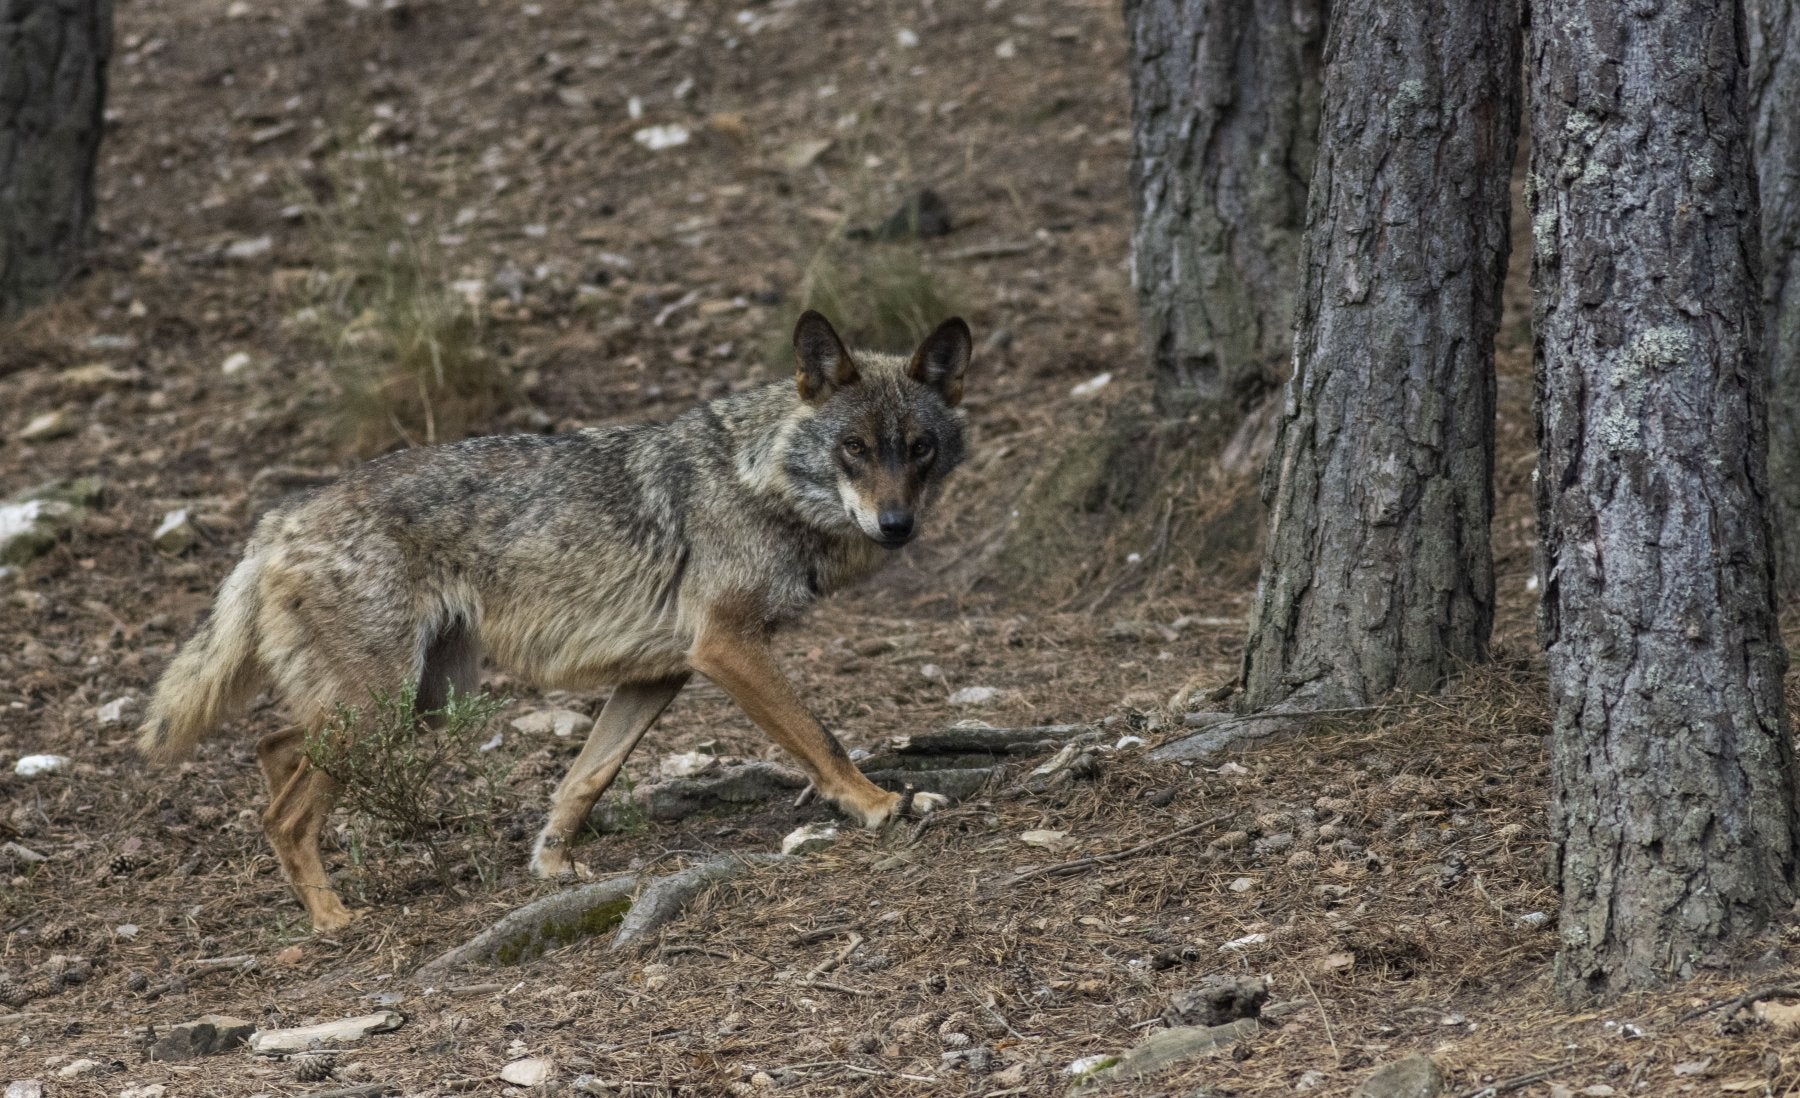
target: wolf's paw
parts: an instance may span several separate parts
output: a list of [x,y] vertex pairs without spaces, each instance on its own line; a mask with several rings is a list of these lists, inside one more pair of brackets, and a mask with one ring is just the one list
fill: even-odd
[[359,919],[362,913],[345,908],[339,901],[331,904],[325,904],[311,914],[310,920],[315,933],[322,935],[335,933],[346,929]]
[[585,865],[574,861],[561,845],[549,846],[541,839],[529,863],[529,872],[534,878],[549,880],[584,880],[591,879],[593,872]]
[[951,803],[946,796],[934,793],[917,792],[909,788],[901,794],[889,816],[889,822],[905,819],[919,819],[947,806]]

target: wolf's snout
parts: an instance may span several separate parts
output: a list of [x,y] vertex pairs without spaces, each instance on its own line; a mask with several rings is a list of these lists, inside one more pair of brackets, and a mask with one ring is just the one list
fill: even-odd
[[915,525],[913,513],[906,508],[882,508],[878,515],[878,527],[884,541],[892,546],[902,544],[911,538]]

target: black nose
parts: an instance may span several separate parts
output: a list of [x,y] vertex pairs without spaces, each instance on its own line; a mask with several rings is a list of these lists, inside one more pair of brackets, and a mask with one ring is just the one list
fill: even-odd
[[878,526],[884,538],[890,541],[902,541],[911,536],[914,526],[914,518],[910,511],[899,509],[883,509],[878,516]]

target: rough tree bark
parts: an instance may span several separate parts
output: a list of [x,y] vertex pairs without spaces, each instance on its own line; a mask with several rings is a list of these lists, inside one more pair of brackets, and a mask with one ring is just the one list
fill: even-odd
[[1695,963],[1789,908],[1795,896],[1795,772],[1781,685],[1787,658],[1776,625],[1766,460],[1767,363],[1760,353],[1756,184],[1752,174],[1742,10],[1737,0],[1678,0],[1622,5],[1613,0],[1541,0],[1534,8],[1530,50],[1534,74],[1531,184],[1540,448],[1537,494],[1543,588],[1540,627],[1548,653],[1554,706],[1552,827],[1563,900],[1557,986],[1572,1000],[1598,999],[1690,972]]
[[1038,597],[1098,593],[1096,604],[1125,589],[1155,584],[1158,571],[1191,560],[1224,577],[1253,568],[1261,520],[1251,483],[1268,443],[1267,396],[1286,374],[1299,240],[1316,141],[1324,0],[1124,0],[1132,70],[1132,152],[1129,178],[1137,201],[1132,266],[1153,383],[1153,408],[1116,405],[1102,426],[1075,439],[1037,475],[1015,509],[1016,522],[984,570],[989,582]]
[[0,316],[43,302],[56,293],[78,269],[90,235],[94,206],[94,167],[102,131],[106,68],[111,49],[112,0],[0,0]]
[[1125,0],[1124,11],[1131,49],[1133,146],[1130,170],[1137,211],[1131,265],[1153,371],[1155,410],[1166,419],[1213,411],[1234,422],[1283,380],[1291,350],[1291,321],[1297,260],[1316,142],[1325,0]]
[[1492,510],[1493,346],[1509,247],[1509,180],[1518,126],[1520,17],[1517,0],[1478,0],[1450,7],[1431,0],[1341,0],[1333,5],[1327,52],[1320,150],[1311,187],[1294,363],[1263,488],[1271,519],[1244,665],[1245,706],[1309,708],[1363,704],[1395,689],[1432,690],[1458,667],[1485,659],[1492,617],[1493,581],[1488,526]]
[[1794,0],[1748,0],[1747,7],[1751,63],[1749,85],[1754,118],[1754,144],[1761,204],[1763,264],[1764,353],[1771,365],[1772,381],[1769,393],[1769,482],[1773,492],[1775,552],[1783,591],[1800,592],[1800,18],[1796,18]]

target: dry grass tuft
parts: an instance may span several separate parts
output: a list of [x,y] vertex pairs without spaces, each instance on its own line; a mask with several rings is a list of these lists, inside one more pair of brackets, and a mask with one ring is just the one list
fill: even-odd
[[318,335],[328,348],[337,390],[337,431],[349,451],[368,456],[394,447],[454,441],[478,429],[508,404],[512,392],[506,373],[487,348],[480,312],[452,289],[438,241],[439,228],[429,210],[409,203],[407,182],[389,155],[367,142],[349,142],[323,163],[323,196],[304,203],[322,272],[313,281]]

